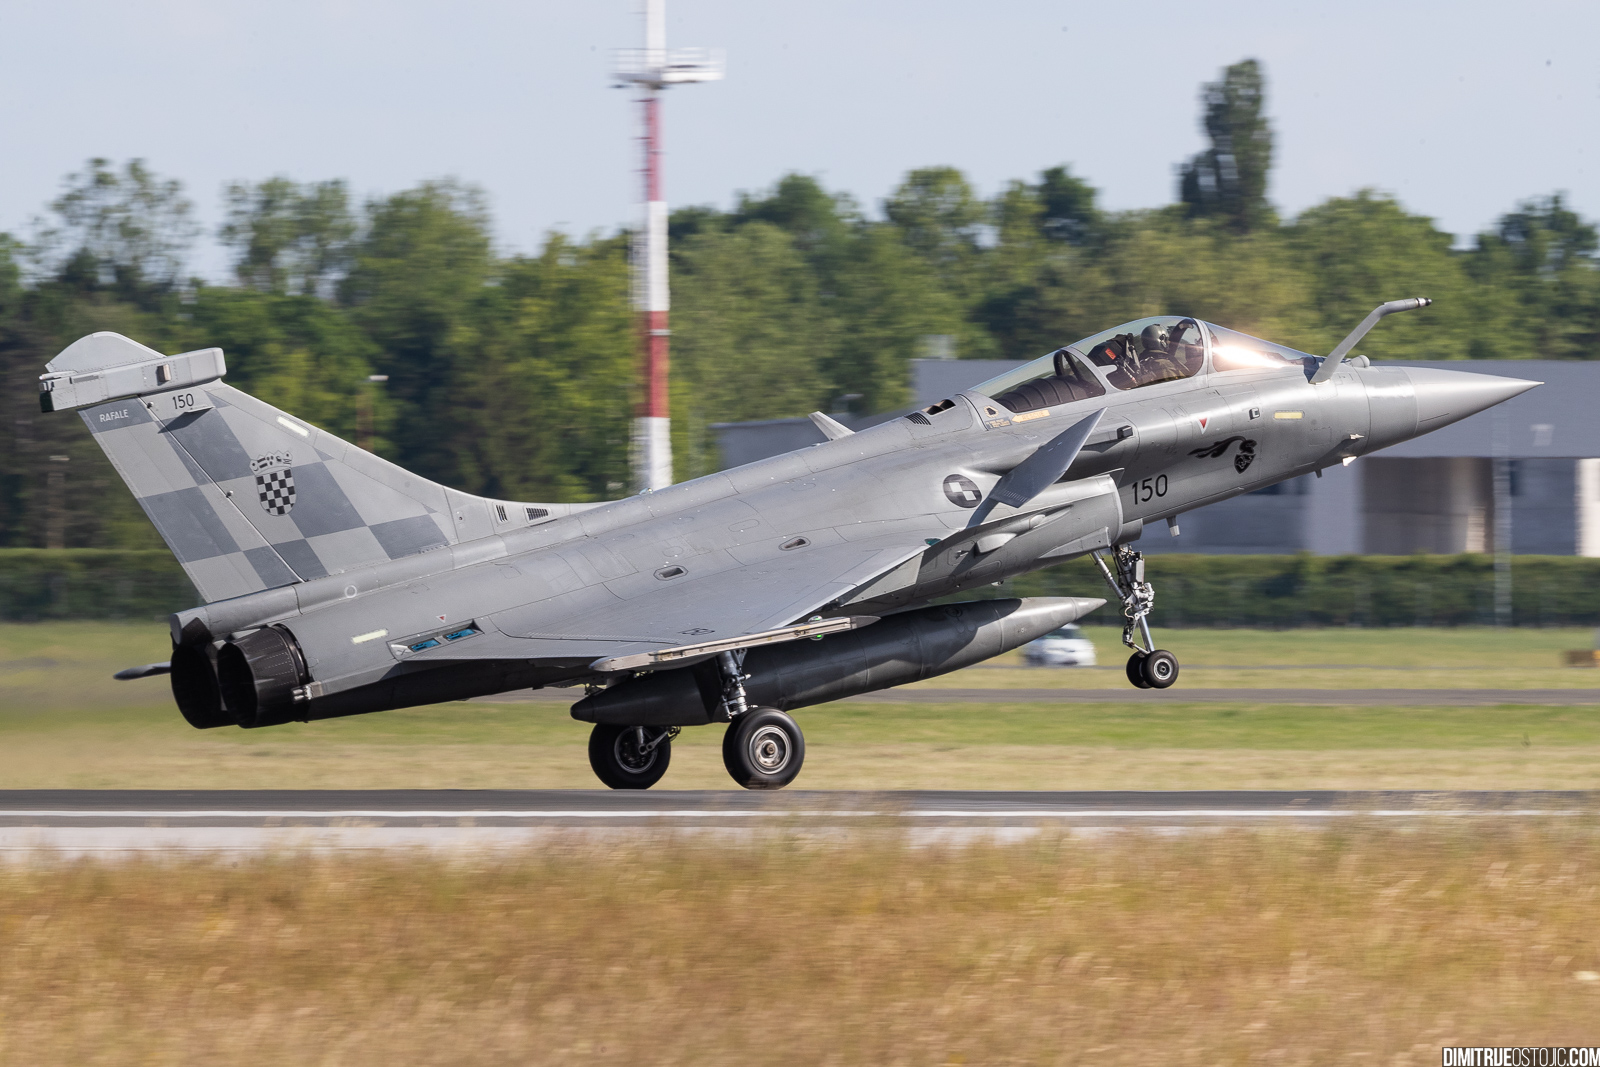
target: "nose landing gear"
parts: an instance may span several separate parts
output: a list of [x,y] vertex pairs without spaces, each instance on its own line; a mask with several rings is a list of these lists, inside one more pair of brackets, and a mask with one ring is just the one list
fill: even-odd
[[1134,650],[1125,667],[1128,679],[1135,687],[1165,689],[1174,684],[1179,674],[1178,660],[1171,652],[1154,648],[1147,617],[1152,609],[1155,595],[1152,584],[1144,580],[1144,556],[1126,545],[1118,545],[1111,551],[1115,572],[1098,551],[1092,555],[1104,578],[1122,603],[1126,620],[1122,640],[1124,645]]

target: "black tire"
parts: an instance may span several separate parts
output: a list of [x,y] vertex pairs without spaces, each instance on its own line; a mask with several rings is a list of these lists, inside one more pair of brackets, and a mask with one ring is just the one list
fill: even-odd
[[[670,763],[671,739],[664,739],[642,758],[638,754],[638,727],[597,724],[591,732],[588,749],[592,769],[603,784],[613,789],[649,789],[664,776]],[[645,727],[647,738],[653,737],[660,728]]]
[[1151,684],[1145,677],[1143,671],[1143,662],[1148,654],[1136,651],[1128,659],[1125,670],[1126,676],[1130,683],[1139,688],[1151,688]]
[[784,712],[771,708],[758,708],[734,719],[725,735],[723,749],[725,766],[735,782],[747,789],[779,789],[791,783],[802,769],[805,753],[805,742],[798,724]]
[[1158,649],[1148,654],[1140,665],[1140,670],[1148,688],[1165,689],[1173,685],[1178,678],[1179,666],[1177,658],[1169,651]]
[[724,764],[729,774],[736,777],[735,747],[740,719],[736,718],[730,721],[722,739],[722,756]]

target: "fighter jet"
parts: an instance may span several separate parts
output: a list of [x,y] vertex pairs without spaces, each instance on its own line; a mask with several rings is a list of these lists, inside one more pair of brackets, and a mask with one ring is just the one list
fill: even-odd
[[44,411],[77,410],[206,602],[171,616],[172,658],[121,675],[168,674],[177,708],[192,726],[255,728],[455,700],[531,687],[570,687],[573,718],[593,725],[588,751],[595,775],[610,788],[647,788],[662,779],[681,728],[723,723],[726,769],[744,788],[777,789],[795,780],[805,757],[804,735],[789,711],[958,670],[1029,642],[1105,604],[1101,598],[955,599],[1013,576],[1089,554],[1125,615],[1129,682],[1164,689],[1179,678],[1177,657],[1155,646],[1147,619],[1155,598],[1136,545],[1145,526],[1202,506],[1342,463],[1465,418],[1541,383],[1465,372],[1391,368],[1344,356],[1383,315],[1428,305],[1418,298],[1382,304],[1325,358],[1184,316],[1148,317],[1095,334],[921,410],[856,433],[816,412],[824,443],[659,490],[605,503],[567,504],[485,499],[430,482],[223,383],[225,355],[217,348],[167,356],[114,333],[93,333],[63,350],[40,379]]

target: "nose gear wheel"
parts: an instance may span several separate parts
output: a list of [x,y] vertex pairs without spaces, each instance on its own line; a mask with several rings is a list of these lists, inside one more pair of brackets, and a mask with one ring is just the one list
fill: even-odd
[[1145,678],[1143,672],[1143,664],[1147,654],[1141,651],[1135,651],[1129,658],[1126,665],[1125,672],[1129,682],[1137,688],[1151,688],[1150,684]]
[[1143,554],[1125,545],[1118,545],[1111,551],[1112,565],[1108,564],[1101,552],[1091,553],[1103,577],[1121,602],[1126,620],[1122,637],[1123,644],[1134,651],[1126,666],[1126,674],[1131,684],[1141,688],[1168,688],[1176,681],[1179,671],[1178,661],[1170,651],[1155,649],[1148,621],[1155,597],[1153,585],[1145,579]]

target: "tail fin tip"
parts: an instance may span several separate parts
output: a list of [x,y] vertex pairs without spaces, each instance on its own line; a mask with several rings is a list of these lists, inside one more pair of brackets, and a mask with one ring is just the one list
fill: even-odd
[[214,348],[168,356],[114,332],[99,332],[83,337],[66,348],[45,366],[48,373],[40,377],[40,408],[45,412],[69,410],[128,396],[137,396],[215,381],[227,373],[222,349]]

